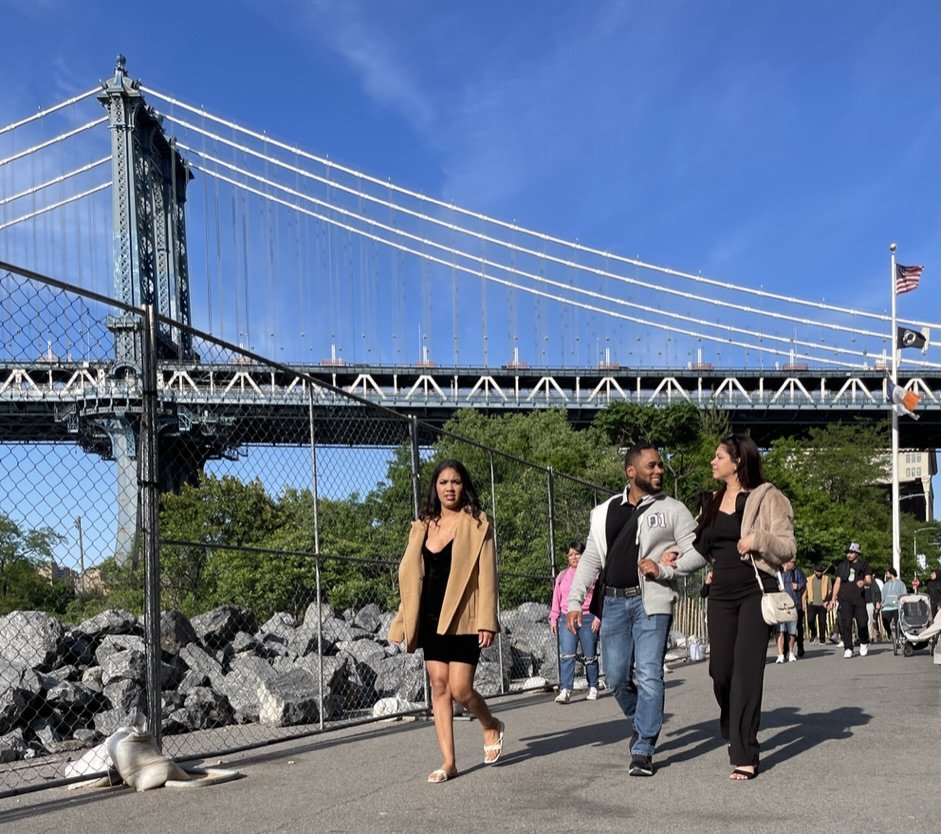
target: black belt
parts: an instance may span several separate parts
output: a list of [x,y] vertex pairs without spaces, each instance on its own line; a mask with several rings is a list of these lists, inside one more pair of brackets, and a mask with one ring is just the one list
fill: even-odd
[[640,586],[636,586],[624,588],[620,588],[605,586],[605,591],[604,595],[607,597],[627,598],[639,595],[641,592]]

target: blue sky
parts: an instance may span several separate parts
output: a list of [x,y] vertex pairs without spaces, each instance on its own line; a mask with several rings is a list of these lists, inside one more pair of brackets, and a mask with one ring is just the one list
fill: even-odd
[[[926,265],[921,288],[898,299],[900,317],[941,323],[941,60],[939,4],[922,0],[796,0],[750,3],[739,0],[647,0],[601,3],[543,2],[495,3],[222,0],[151,5],[55,0],[0,0],[4,46],[0,53],[0,125],[81,92],[111,75],[116,53],[127,55],[129,73],[147,86],[365,173],[493,217],[605,251],[728,282],[877,313],[888,313],[888,243],[897,241],[899,262]],[[511,296],[508,326],[535,333],[529,352],[564,330],[568,354],[581,361],[584,346],[620,335],[611,325]],[[287,321],[289,311],[264,311],[266,332]],[[382,321],[352,321],[348,330],[381,329]],[[690,354],[682,348],[664,358],[680,362]],[[363,336],[361,360],[376,355]],[[280,346],[259,339],[258,350],[275,352]],[[588,330],[577,349],[571,331]]]
[[887,309],[887,244],[897,240],[900,260],[928,266],[917,309],[941,318],[939,286],[939,6],[919,0],[855,0],[768,2],[670,0],[600,3],[279,2],[240,1],[161,4],[159,16],[152,7],[62,0],[0,0],[6,42],[0,56],[0,118],[3,123],[90,87],[111,74],[115,53],[127,54],[129,73],[154,88],[378,177],[527,227],[678,269],[872,310]]

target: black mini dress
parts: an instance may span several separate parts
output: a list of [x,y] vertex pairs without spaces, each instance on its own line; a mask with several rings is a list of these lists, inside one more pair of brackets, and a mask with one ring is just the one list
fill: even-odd
[[423,649],[424,659],[447,663],[458,662],[476,666],[479,661],[480,651],[478,635],[441,635],[437,633],[441,609],[450,574],[453,542],[449,542],[438,553],[432,552],[423,543],[424,580],[422,588],[419,636],[419,646]]

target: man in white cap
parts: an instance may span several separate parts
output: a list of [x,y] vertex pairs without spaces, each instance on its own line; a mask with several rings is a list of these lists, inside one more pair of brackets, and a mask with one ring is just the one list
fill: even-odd
[[870,567],[860,554],[860,545],[856,542],[852,542],[848,545],[845,558],[836,567],[832,600],[828,604],[828,608],[838,605],[838,619],[844,647],[843,658],[853,657],[853,623],[855,619],[860,647],[859,655],[864,658],[868,653],[869,636],[868,627],[868,617],[864,595],[865,577],[873,575]]

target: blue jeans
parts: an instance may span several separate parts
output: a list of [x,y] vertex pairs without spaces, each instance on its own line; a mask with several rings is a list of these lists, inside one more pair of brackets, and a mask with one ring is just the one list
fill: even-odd
[[566,626],[566,619],[563,615],[558,622],[558,629],[560,648],[560,688],[572,690],[574,683],[577,644],[581,644],[582,655],[589,687],[597,687],[599,674],[596,652],[597,636],[591,626],[595,619],[593,615],[583,612],[582,624],[576,634],[572,634]]
[[644,610],[642,599],[639,595],[627,598],[605,597],[602,616],[601,637],[604,648],[606,680],[624,714],[632,724],[633,736],[630,754],[652,756],[662,726],[664,705],[663,667],[672,614],[657,614],[648,616]]

